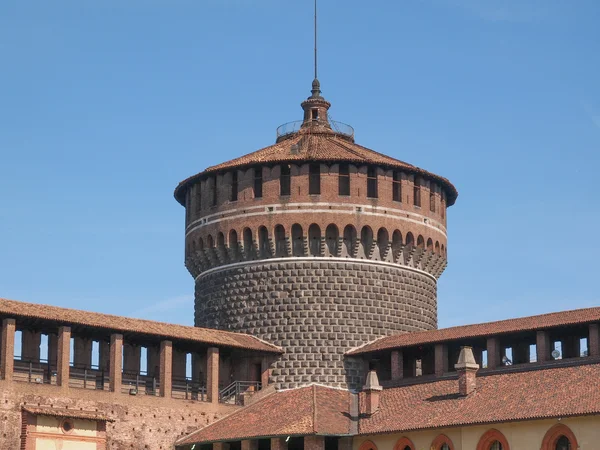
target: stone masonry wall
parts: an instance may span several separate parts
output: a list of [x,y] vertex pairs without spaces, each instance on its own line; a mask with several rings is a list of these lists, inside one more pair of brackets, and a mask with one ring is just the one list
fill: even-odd
[[313,382],[342,387],[358,388],[364,380],[362,363],[343,356],[346,351],[379,337],[393,334],[434,329],[437,325],[436,283],[433,277],[404,267],[387,264],[337,259],[305,259],[272,260],[228,266],[203,273],[196,282],[195,325],[252,334],[283,347],[286,353],[272,367],[271,378],[278,388],[289,388]]

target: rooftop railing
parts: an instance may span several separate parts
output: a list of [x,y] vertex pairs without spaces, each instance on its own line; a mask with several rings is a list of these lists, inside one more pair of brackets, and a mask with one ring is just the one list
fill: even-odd
[[[285,123],[277,128],[277,140],[288,135],[298,132],[301,128],[304,122],[303,120]],[[328,120],[332,130],[336,133],[352,139],[354,138],[354,129],[350,125],[332,120]]]

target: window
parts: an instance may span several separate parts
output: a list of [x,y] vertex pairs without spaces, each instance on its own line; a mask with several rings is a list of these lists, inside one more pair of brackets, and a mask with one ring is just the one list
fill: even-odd
[[310,164],[309,169],[309,195],[318,195],[321,193],[320,178],[320,164]]
[[561,436],[558,440],[555,447],[555,450],[572,450],[572,447],[570,442],[568,438],[564,436]]
[[350,181],[349,164],[339,164],[339,196],[350,196]]
[[230,199],[232,202],[238,200],[238,172],[234,171],[232,174],[231,192],[231,196]]
[[393,197],[393,201],[401,202],[402,200],[401,177],[401,173],[394,170],[393,175],[393,184],[392,189]]
[[430,183],[430,211],[434,212],[436,211],[435,198],[436,190],[436,186],[434,183]]
[[289,165],[285,164],[281,166],[280,183],[280,196],[289,196],[291,193],[291,169]]
[[377,169],[374,167],[369,167],[367,171],[367,198],[378,198],[378,190]]
[[262,198],[263,194],[263,181],[262,168],[255,168],[254,171],[254,197],[257,198]]
[[218,197],[217,184],[217,180],[216,176],[212,178],[212,206],[216,206],[217,204]]
[[319,114],[318,109],[312,109],[311,112],[311,119],[314,120],[318,120],[319,116]]
[[61,428],[63,432],[63,433],[68,434],[72,432],[74,428],[74,425],[72,420],[70,419],[64,419],[61,424]]
[[451,450],[448,444],[446,443],[444,443],[440,448],[440,450]]
[[420,180],[419,178],[415,176],[414,179],[413,198],[414,206],[416,206],[420,207],[421,205],[421,191]]
[[495,441],[491,444],[490,449],[491,450],[503,450],[503,448],[502,444],[498,441]]

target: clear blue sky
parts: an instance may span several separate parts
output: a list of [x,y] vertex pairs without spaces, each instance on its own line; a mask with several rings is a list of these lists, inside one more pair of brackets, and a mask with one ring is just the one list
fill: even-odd
[[[312,0],[65,0],[43,1],[3,0],[0,4],[0,297],[190,324],[193,320],[193,282],[183,265],[184,210],[171,196],[177,182],[211,165],[274,143],[276,126],[302,117],[299,103],[308,96],[312,77]],[[599,305],[598,275],[600,209],[598,175],[600,160],[600,2],[596,0],[411,0],[395,1],[321,0],[320,79],[334,119],[354,125],[358,143],[448,177],[461,192],[456,205],[449,210],[449,266],[439,282],[439,323],[445,326]]]

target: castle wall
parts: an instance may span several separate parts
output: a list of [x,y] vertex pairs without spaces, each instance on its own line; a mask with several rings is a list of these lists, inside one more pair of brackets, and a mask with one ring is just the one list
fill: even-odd
[[379,337],[404,332],[429,330],[437,327],[436,279],[424,272],[388,263],[347,259],[295,258],[241,263],[214,269],[199,276],[196,285],[195,325],[249,333],[285,348],[285,354],[272,366],[271,379],[279,388],[288,388],[312,382],[344,387],[358,388],[364,380],[363,361],[343,357],[346,351]]

